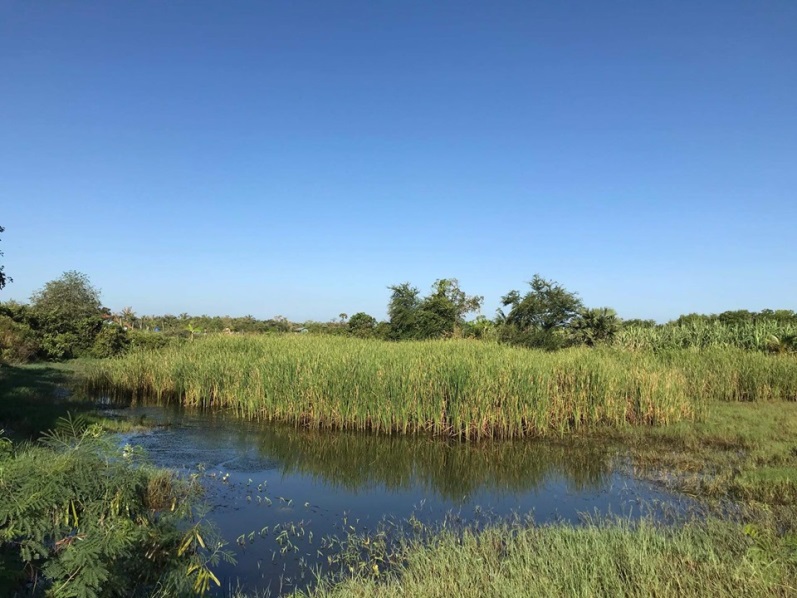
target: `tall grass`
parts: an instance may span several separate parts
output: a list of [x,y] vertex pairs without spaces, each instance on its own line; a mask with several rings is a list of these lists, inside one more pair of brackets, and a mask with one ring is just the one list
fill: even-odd
[[656,359],[667,366],[675,368],[682,372],[687,382],[687,394],[694,396],[726,401],[757,401],[776,400],[797,401],[797,355],[782,354],[772,355],[730,347],[717,347],[710,349],[702,350],[665,350],[658,353]]
[[435,341],[398,343],[330,337],[246,337],[211,337],[178,347],[129,354],[123,358],[96,362],[86,367],[86,384],[89,392],[193,406],[233,409],[245,417],[289,422],[313,428],[339,428],[403,434],[421,432],[470,438],[535,436],[594,425],[661,424],[697,416],[701,404],[687,396],[684,375],[652,358],[638,359],[628,353],[573,349],[552,354],[470,341]]
[[794,596],[797,591],[797,572],[794,534],[780,536],[770,527],[740,524],[712,518],[707,521],[693,520],[681,526],[665,527],[645,519],[636,525],[625,521],[594,521],[578,526],[564,524],[539,526],[516,522],[494,524],[480,530],[443,530],[423,536],[421,532],[381,551],[371,548],[380,537],[348,538],[347,544],[351,574],[321,577],[318,586],[293,595],[297,598],[374,598],[431,598],[500,596],[505,597],[670,597],[751,597]]
[[718,321],[697,320],[689,323],[673,323],[652,327],[641,327],[633,326],[621,329],[615,336],[613,343],[616,347],[634,350],[646,350],[657,351],[690,348],[694,349],[723,348],[733,347],[750,351],[776,351],[780,348],[787,348],[784,341],[797,335],[797,325],[789,323],[767,320],[752,322],[729,324]]

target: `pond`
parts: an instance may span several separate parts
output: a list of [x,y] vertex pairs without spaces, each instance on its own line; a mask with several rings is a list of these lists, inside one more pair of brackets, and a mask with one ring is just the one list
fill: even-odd
[[388,437],[354,433],[306,431],[283,425],[250,422],[217,414],[155,407],[135,407],[124,410],[126,415],[157,425],[149,431],[124,435],[123,442],[144,447],[153,463],[185,472],[201,472],[210,509],[209,515],[234,553],[238,564],[222,564],[215,569],[225,590],[237,585],[248,590],[270,588],[273,594],[313,582],[311,567],[328,563],[323,537],[344,535],[351,531],[374,531],[386,518],[398,522],[411,517],[428,525],[456,519],[460,524],[516,514],[531,514],[537,523],[560,521],[578,522],[584,515],[608,514],[634,518],[653,513],[662,505],[683,505],[683,500],[646,481],[634,478],[628,467],[623,467],[615,449],[583,440],[519,441],[471,444],[416,437]]

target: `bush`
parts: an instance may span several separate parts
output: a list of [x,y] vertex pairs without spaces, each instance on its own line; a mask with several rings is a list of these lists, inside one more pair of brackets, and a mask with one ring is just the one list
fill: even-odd
[[117,356],[125,353],[130,344],[130,340],[125,329],[116,325],[106,325],[101,329],[94,342],[92,349],[92,356],[99,358],[107,358]]
[[35,358],[40,349],[34,332],[27,324],[16,322],[9,317],[4,315],[0,315],[0,361],[4,362],[23,363],[28,362]]
[[32,295],[30,311],[42,339],[41,346],[48,357],[55,359],[64,359],[82,356],[90,353],[96,337],[103,325],[103,312],[100,301],[99,291],[92,286],[87,276],[78,272],[65,272],[61,278],[48,282],[43,288]]
[[133,330],[128,333],[130,339],[131,347],[135,349],[152,350],[162,349],[168,346],[180,344],[184,342],[189,338],[189,334],[184,331],[177,333],[149,332],[150,331]]
[[147,596],[158,590],[165,596],[207,591],[210,581],[218,582],[208,567],[222,556],[221,544],[207,535],[210,530],[199,524],[189,524],[195,504],[193,487],[146,463],[140,453],[127,447],[121,450],[116,441],[104,437],[97,426],[86,427],[80,420],[62,420],[58,430],[44,436],[38,444],[14,448],[8,440],[0,439],[0,576],[6,595],[16,595],[34,581],[43,594],[62,597]]

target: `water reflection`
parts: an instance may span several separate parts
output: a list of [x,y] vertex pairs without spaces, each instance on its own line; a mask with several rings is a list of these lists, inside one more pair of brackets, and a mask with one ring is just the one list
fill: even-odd
[[[453,510],[466,521],[485,510],[500,517],[514,513],[532,513],[538,523],[557,520],[578,521],[582,513],[609,513],[635,518],[644,512],[639,506],[641,501],[671,501],[674,497],[615,468],[612,450],[582,441],[522,441],[478,444],[454,443],[419,437],[388,437],[354,433],[325,433],[296,429],[289,426],[249,422],[220,414],[137,406],[125,411],[127,416],[143,417],[145,422],[161,424],[146,432],[128,435],[125,440],[144,447],[157,465],[195,471],[200,463],[205,472],[206,500],[212,507],[211,518],[236,552],[237,567],[221,566],[217,572],[225,583],[240,580],[250,589],[270,587],[273,591],[288,578],[298,585],[310,582],[307,566],[324,565],[325,557],[318,558],[318,538],[347,532],[351,524],[359,531],[373,529],[384,517],[401,520],[413,515],[426,524],[437,525]],[[274,525],[292,529],[296,521],[303,532],[300,551],[280,559],[282,547],[273,536]],[[261,539],[257,531],[271,528],[271,535]],[[255,543],[235,541],[257,536]]]
[[[261,454],[266,458],[274,460],[284,474],[305,474],[320,482],[358,492],[380,487],[390,491],[420,487],[444,499],[458,500],[485,489],[501,494],[526,492],[535,489],[552,477],[563,478],[569,491],[577,492],[602,488],[611,472],[611,459],[607,451],[591,446],[572,447],[542,442],[507,442],[483,444],[454,443],[422,438],[382,437],[364,434],[315,432],[280,426],[270,426],[261,430],[256,442]],[[239,443],[252,442],[251,435],[241,434]]]

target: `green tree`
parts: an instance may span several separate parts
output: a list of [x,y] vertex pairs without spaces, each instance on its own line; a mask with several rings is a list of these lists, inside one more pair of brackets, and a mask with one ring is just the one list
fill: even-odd
[[620,329],[621,321],[614,310],[607,307],[582,309],[577,317],[570,322],[571,337],[575,342],[590,346],[611,341]]
[[64,272],[60,278],[49,282],[40,290],[34,293],[31,298],[31,313],[41,336],[41,345],[47,356],[56,359],[70,358],[86,354],[93,344],[96,337],[103,325],[103,311],[98,290],[92,286],[86,275],[75,271]]
[[107,358],[123,354],[130,345],[130,338],[128,332],[122,327],[115,325],[106,325],[101,328],[94,341],[91,352],[92,356],[99,358]]
[[39,351],[39,346],[36,335],[27,323],[15,320],[8,316],[0,314],[0,362],[24,363],[33,360]]
[[[0,265],[0,291],[6,286],[7,282],[13,282],[13,280],[5,274],[3,265]],[[4,227],[0,226],[0,233],[4,232]],[[4,255],[2,251],[0,251],[0,258]]]
[[536,273],[529,283],[531,291],[522,296],[519,291],[514,290],[505,295],[501,300],[504,307],[512,306],[505,319],[506,323],[522,331],[534,329],[549,331],[566,326],[578,313],[583,305],[577,294],[567,290],[557,282],[544,279]]
[[390,333],[393,340],[403,340],[417,338],[418,311],[421,303],[419,296],[419,290],[408,282],[388,287],[392,291],[388,309],[391,329]]
[[466,314],[480,309],[484,298],[480,296],[468,296],[460,289],[458,280],[454,278],[449,279],[439,279],[432,285],[432,293],[420,303],[417,316],[417,336],[421,338],[434,338],[452,335],[462,330]]
[[657,325],[656,321],[652,319],[640,319],[636,319],[622,320],[622,326],[624,329],[633,328],[647,328],[645,329],[655,328]]
[[484,315],[479,315],[474,320],[465,323],[463,331],[466,337],[471,337],[482,340],[497,340],[497,324]]
[[377,323],[375,318],[363,312],[359,312],[350,317],[348,324],[348,331],[350,335],[362,338],[366,338],[374,336]]
[[545,279],[536,273],[529,283],[531,290],[524,295],[514,289],[502,298],[502,305],[510,308],[508,315],[499,309],[498,321],[504,323],[501,338],[506,342],[550,349],[558,348],[563,345],[566,338],[566,328],[573,318],[577,316],[583,305],[577,294],[569,291],[557,282]]

